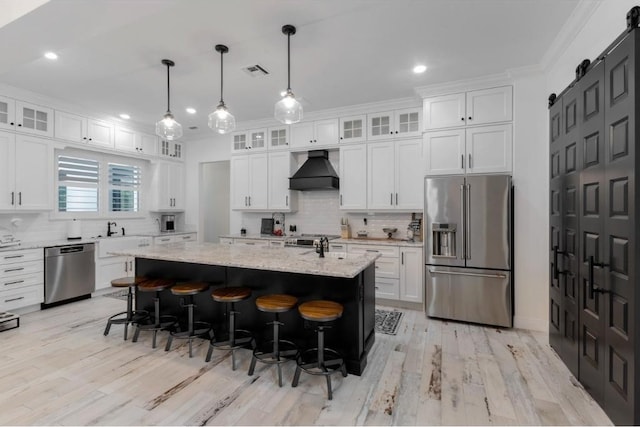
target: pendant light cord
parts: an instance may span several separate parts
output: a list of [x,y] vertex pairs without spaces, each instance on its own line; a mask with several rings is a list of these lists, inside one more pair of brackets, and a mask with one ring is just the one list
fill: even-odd
[[171,65],[167,64],[167,104],[168,106],[166,111],[170,113],[170,75],[169,77],[170,71],[170,66]]
[[221,77],[220,81],[221,81],[220,87],[221,85],[220,94],[221,94],[220,101],[221,104],[224,104],[223,97],[223,58],[224,52],[221,52]]
[[287,34],[288,46],[288,55],[287,53],[288,59],[288,85],[287,90],[289,91],[291,90],[290,79],[290,33]]

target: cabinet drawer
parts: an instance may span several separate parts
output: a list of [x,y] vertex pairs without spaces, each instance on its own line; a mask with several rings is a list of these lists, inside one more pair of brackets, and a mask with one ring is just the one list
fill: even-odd
[[41,249],[30,249],[28,250],[11,251],[5,252],[0,252],[0,267],[1,267],[7,264],[11,264],[21,262],[34,261],[38,260],[42,261],[44,257],[43,250]]
[[329,251],[332,252],[347,252],[347,244],[341,243],[330,243],[329,246]]
[[284,247],[284,241],[269,241],[269,246],[272,247]]
[[375,270],[376,280],[378,277],[395,278],[399,278],[399,258],[379,257],[375,262]]
[[186,234],[182,235],[177,235],[173,237],[174,241],[176,242],[180,242],[180,241],[184,242],[189,241],[195,241],[196,239],[196,234]]
[[376,277],[375,284],[375,294],[376,298],[399,299],[399,279],[384,278],[380,278]]
[[44,287],[41,283],[40,285],[30,286],[22,288],[4,291],[0,291],[0,311],[10,311],[19,308],[37,304],[44,302]]
[[42,274],[43,270],[43,261],[38,261],[22,262],[14,264],[7,264],[0,267],[0,276],[3,280],[6,279],[33,273],[38,273]]
[[259,246],[269,246],[269,241],[267,240],[255,239],[235,239],[234,242],[235,245]]
[[0,280],[0,291],[10,290],[23,287],[35,285],[41,285],[43,282],[43,276],[42,272],[20,275],[13,277],[7,277],[3,276]]
[[387,246],[365,245],[353,245],[349,244],[348,247],[348,252],[356,254],[373,253],[378,253],[385,257],[399,257],[399,248],[396,246]]

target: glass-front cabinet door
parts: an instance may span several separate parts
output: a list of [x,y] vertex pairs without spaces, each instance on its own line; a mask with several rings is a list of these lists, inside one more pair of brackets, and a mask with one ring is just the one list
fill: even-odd
[[289,126],[281,126],[281,127],[268,128],[269,149],[287,148],[289,145]]
[[250,147],[252,151],[263,151],[267,149],[267,141],[266,143],[267,135],[267,129],[258,129],[256,130],[249,131],[249,137]]
[[394,113],[392,112],[386,112],[371,114],[368,115],[368,128],[367,132],[368,140],[386,139],[393,138]]
[[0,96],[0,129],[15,129],[15,102],[13,99]]
[[249,146],[248,139],[248,132],[237,132],[232,135],[232,151],[237,152],[247,150]]
[[366,139],[366,115],[359,115],[361,116],[344,117],[340,119],[340,143],[359,142],[364,142]]
[[396,122],[395,131],[394,135],[399,136],[406,137],[421,136],[421,131],[422,127],[421,120],[421,108],[415,108],[413,109],[398,110],[395,112]]

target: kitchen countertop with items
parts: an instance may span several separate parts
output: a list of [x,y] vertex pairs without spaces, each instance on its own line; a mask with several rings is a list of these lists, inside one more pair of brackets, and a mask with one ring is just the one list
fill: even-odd
[[[384,245],[414,247],[423,247],[423,242],[415,240],[411,241],[405,239],[364,237],[364,238],[353,237],[345,239],[341,238],[334,239],[329,241],[330,244],[338,243],[355,244]],[[278,236],[274,235],[256,234],[231,234],[227,235],[221,235],[220,238],[245,239],[272,240],[286,240],[286,239],[300,236],[294,235]]]
[[176,243],[173,244],[153,246],[142,248],[135,248],[111,252],[115,255],[170,261],[274,271],[346,278],[353,278],[374,262],[381,255],[377,254],[368,254],[356,255],[339,253],[338,257],[328,252],[324,258],[320,258],[315,250],[306,248],[292,248],[252,247],[206,243]]

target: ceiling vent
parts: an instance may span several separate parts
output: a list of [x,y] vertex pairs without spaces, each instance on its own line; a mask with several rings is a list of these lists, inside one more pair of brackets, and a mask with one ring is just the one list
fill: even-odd
[[198,127],[196,126],[191,126],[187,129],[194,130],[198,129]]
[[251,65],[243,67],[242,70],[244,71],[252,77],[260,77],[268,75],[269,73],[265,68],[258,64],[254,64],[256,65]]

